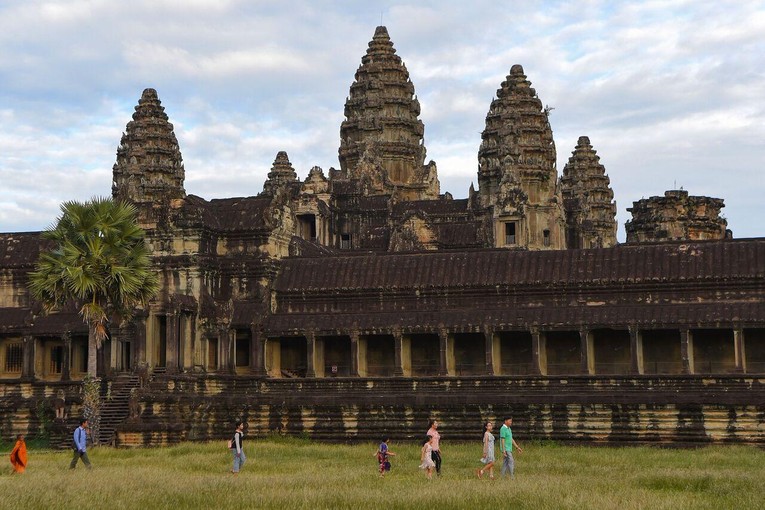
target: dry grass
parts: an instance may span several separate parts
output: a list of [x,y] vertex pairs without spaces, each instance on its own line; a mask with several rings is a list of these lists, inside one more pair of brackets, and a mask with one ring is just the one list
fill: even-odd
[[71,453],[32,449],[28,471],[24,476],[10,476],[5,468],[0,476],[0,508],[107,508],[111,510],[134,508],[292,508],[319,509],[411,508],[630,509],[762,509],[765,491],[765,451],[744,447],[711,447],[695,450],[672,450],[653,448],[594,448],[528,444],[524,454],[518,456],[515,480],[478,480],[475,475],[481,444],[444,444],[443,477],[428,481],[419,469],[419,447],[392,443],[394,469],[382,480],[376,475],[375,445],[329,445],[300,440],[279,438],[247,442],[248,463],[238,477],[230,475],[231,458],[222,441],[208,444],[185,444],[174,448],[133,450],[95,449],[89,453],[95,469],[87,473],[80,464],[74,473],[67,469]]

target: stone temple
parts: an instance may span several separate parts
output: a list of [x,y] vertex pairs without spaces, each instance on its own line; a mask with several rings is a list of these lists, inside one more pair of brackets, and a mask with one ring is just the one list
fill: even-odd
[[[517,433],[527,438],[610,443],[765,442],[765,238],[733,239],[720,212],[724,201],[676,190],[633,203],[625,244],[617,243],[616,205],[609,178],[590,138],[581,135],[560,175],[548,113],[520,64],[512,66],[488,108],[477,156],[477,187],[460,200],[440,189],[436,163],[427,159],[423,124],[414,85],[385,28],[378,26],[349,88],[339,140],[339,168],[294,169],[286,152],[278,152],[259,196],[208,200],[187,193],[181,147],[155,89],[145,89],[120,141],[113,171],[112,196],[136,204],[163,290],[128,323],[114,325],[97,361],[105,385],[100,441],[124,446],[164,444],[219,436],[235,418],[244,417],[253,435],[277,431],[329,440],[378,439],[384,432],[401,439],[422,435],[428,417],[438,417],[448,438],[474,438],[482,421],[513,413]],[[53,421],[52,435],[69,431],[82,409],[80,382],[86,370],[87,330],[80,317],[68,310],[45,316],[27,292],[27,276],[43,246],[38,232],[0,234],[0,432],[6,437],[21,431],[35,436],[46,424],[39,411],[55,402],[65,418]]]

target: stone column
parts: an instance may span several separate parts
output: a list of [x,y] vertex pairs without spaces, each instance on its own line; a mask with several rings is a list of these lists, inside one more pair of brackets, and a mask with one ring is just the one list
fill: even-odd
[[67,331],[62,335],[63,347],[63,353],[62,366],[61,381],[69,381],[71,378],[71,334]]
[[178,313],[173,311],[166,314],[166,322],[165,326],[166,332],[166,369],[168,373],[173,373],[178,371],[179,367],[178,336]]
[[218,368],[223,371],[230,373],[234,373],[235,370],[234,365],[235,360],[233,358],[232,353],[231,336],[227,325],[223,324],[218,326],[218,345],[219,353]]
[[307,352],[307,366],[306,377],[312,378],[316,377],[315,358],[316,342],[315,333],[312,329],[306,332]]
[[[449,367],[448,353],[449,345],[449,334],[446,328],[441,327],[438,332],[440,344],[440,353],[439,376],[455,375],[453,371],[450,374]],[[453,361],[453,355],[452,357],[452,363]]]
[[546,339],[544,333],[542,333],[536,328],[532,328],[530,332],[532,337],[532,354],[534,366],[533,367],[534,372],[538,375],[547,375]]
[[630,345],[630,354],[631,358],[630,371],[633,374],[644,374],[644,366],[643,345],[642,336],[637,326],[635,325],[629,325]]
[[146,355],[147,320],[146,319],[148,314],[144,311],[140,311],[134,316],[135,328],[135,345],[133,355],[133,359],[134,361],[132,365],[134,369],[140,365],[147,362]]
[[682,369],[682,374],[694,374],[695,372],[693,346],[693,341],[692,334],[689,329],[682,329],[680,332],[681,347]]
[[595,371],[594,368],[594,346],[592,333],[587,328],[583,328],[579,330],[580,340],[581,374],[593,375]]
[[394,376],[400,377],[404,375],[403,364],[404,366],[403,357],[403,336],[400,330],[397,329],[392,332],[392,334],[394,341]]
[[250,328],[250,332],[251,336],[250,341],[250,370],[257,376],[262,376],[266,375],[265,364],[265,354],[264,350],[265,344],[262,332],[259,326],[252,324]]
[[485,369],[487,375],[495,375],[499,366],[499,361],[496,356],[495,349],[494,333],[493,329],[488,326],[484,326],[483,332],[485,343]]
[[22,340],[22,371],[21,378],[27,380],[31,380],[35,378],[35,371],[36,341],[34,337],[30,335],[25,335]]
[[360,376],[359,347],[359,331],[355,329],[349,333],[350,340],[351,356],[351,363],[350,376]]
[[742,327],[738,327],[733,330],[734,336],[735,372],[746,373],[747,370],[746,365],[745,342],[744,331]]

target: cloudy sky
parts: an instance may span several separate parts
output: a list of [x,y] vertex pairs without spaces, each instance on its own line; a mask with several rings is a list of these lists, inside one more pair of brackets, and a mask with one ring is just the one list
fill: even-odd
[[580,135],[589,136],[611,179],[617,202],[620,240],[632,201],[681,187],[693,194],[724,198],[726,218],[736,237],[765,236],[762,199],[765,187],[765,2],[744,0],[612,2],[608,1],[405,1],[104,0],[4,0],[0,4],[0,232],[39,230],[54,222],[61,201],[110,194],[111,172],[119,139],[144,88],[155,87],[175,128],[185,163],[187,192],[207,198],[257,195],[278,150],[286,150],[301,179],[312,166],[336,167],[344,102],[357,67],[381,18],[409,71],[421,103],[428,157],[437,163],[442,190],[463,198],[476,178],[478,145],[492,97],[513,64],[521,63],[543,103],[555,109],[550,113],[561,172]]

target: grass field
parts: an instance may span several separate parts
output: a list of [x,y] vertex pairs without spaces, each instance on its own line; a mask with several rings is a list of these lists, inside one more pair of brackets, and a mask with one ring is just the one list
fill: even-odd
[[524,453],[516,456],[516,479],[477,480],[481,443],[443,444],[443,476],[429,481],[419,469],[419,446],[392,442],[390,449],[397,453],[390,473],[383,480],[377,476],[376,445],[329,445],[297,439],[278,438],[245,442],[248,462],[238,477],[230,475],[231,457],[222,441],[208,444],[187,444],[165,449],[117,450],[103,447],[88,452],[95,469],[88,472],[80,464],[74,472],[67,469],[72,452],[31,449],[28,470],[23,476],[12,475],[6,456],[0,477],[0,508],[60,509],[195,508],[386,509],[410,508],[617,509],[765,509],[765,451],[747,447],[719,446],[693,450],[675,450],[645,447],[625,448],[568,447],[551,444],[526,444]]

